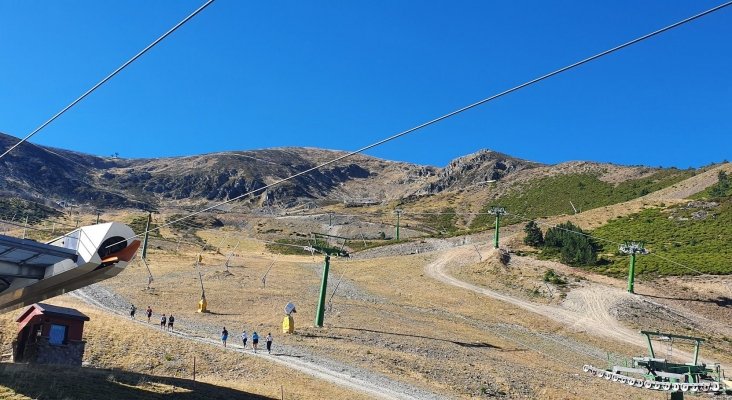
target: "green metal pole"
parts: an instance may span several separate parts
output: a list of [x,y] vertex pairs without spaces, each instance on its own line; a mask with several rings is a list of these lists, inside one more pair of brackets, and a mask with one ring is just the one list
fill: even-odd
[[400,215],[401,211],[398,210],[396,213],[397,214],[396,233],[396,240],[399,241],[400,239]]
[[698,363],[699,349],[700,345],[700,341],[696,339],[695,344],[694,354],[693,361],[694,365],[697,365]]
[[495,231],[494,238],[494,248],[498,249],[499,247],[499,235],[500,217],[501,213],[496,213]]
[[316,316],[315,324],[318,328],[323,326],[324,312],[326,293],[327,287],[327,283],[329,268],[329,263],[330,257],[326,254],[321,285],[320,294]]
[[147,249],[148,245],[149,229],[151,221],[151,213],[149,213],[145,228],[145,232],[143,244],[142,254],[142,258],[146,260]]
[[627,289],[629,293],[634,293],[634,281],[635,265],[635,261],[636,255],[634,252],[630,254],[631,258],[630,259],[630,264],[628,282],[628,289]]

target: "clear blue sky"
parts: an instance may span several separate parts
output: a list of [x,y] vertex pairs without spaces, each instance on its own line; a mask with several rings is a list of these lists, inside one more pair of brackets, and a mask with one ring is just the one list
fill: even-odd
[[[124,157],[155,157],[286,146],[308,146],[350,151],[718,4],[714,1],[384,1],[292,1],[260,2],[219,0],[110,82],[33,138],[35,143],[100,155],[117,152]],[[368,152],[377,157],[440,166],[461,155],[488,148],[535,161],[551,163],[575,160],[686,167],[729,159],[732,142],[732,6],[721,11],[643,43]],[[62,1],[0,0],[0,131],[23,137],[194,9],[204,1]]]

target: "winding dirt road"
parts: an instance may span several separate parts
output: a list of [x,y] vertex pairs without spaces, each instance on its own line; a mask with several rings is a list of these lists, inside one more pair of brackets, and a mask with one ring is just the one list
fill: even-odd
[[447,273],[447,267],[458,265],[460,261],[464,264],[475,258],[475,250],[465,248],[458,248],[447,251],[431,263],[425,266],[425,274],[441,282],[475,292],[485,296],[511,304],[534,313],[542,315],[578,331],[584,331],[642,347],[646,344],[637,333],[623,326],[608,313],[608,306],[618,301],[625,293],[617,289],[596,284],[573,291],[569,294],[564,304],[571,305],[571,308],[557,306],[538,304],[501,293],[460,280]]

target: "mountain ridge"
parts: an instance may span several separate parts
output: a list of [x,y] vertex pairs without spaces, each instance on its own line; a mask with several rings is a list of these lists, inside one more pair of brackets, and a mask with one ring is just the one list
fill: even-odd
[[[491,182],[496,195],[538,178],[560,174],[584,173],[597,175],[599,179],[617,183],[653,174],[659,168],[618,165],[585,161],[545,164],[525,160],[495,151],[485,149],[454,159],[443,168],[389,160],[359,154],[290,179],[266,190],[261,188],[348,154],[344,151],[291,146],[254,150],[244,150],[158,158],[127,159],[115,157],[101,157],[73,151],[24,143],[0,161],[0,192],[8,196],[116,208],[154,208],[164,204],[188,205],[226,201],[255,192],[243,202],[253,207],[274,206],[286,208],[308,204],[324,205],[340,202],[367,200],[372,203],[387,203],[408,198],[417,199],[438,195],[449,197],[464,191],[479,192]],[[0,134],[0,147],[8,148],[18,140],[10,135]]]

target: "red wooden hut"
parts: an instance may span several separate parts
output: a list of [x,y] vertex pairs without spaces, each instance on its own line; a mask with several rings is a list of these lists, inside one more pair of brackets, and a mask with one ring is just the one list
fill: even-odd
[[37,303],[28,307],[17,320],[19,330],[17,339],[13,344],[13,361],[22,362],[48,364],[81,365],[86,343],[83,339],[83,330],[84,322],[90,320],[88,316],[74,309],[42,303]]

